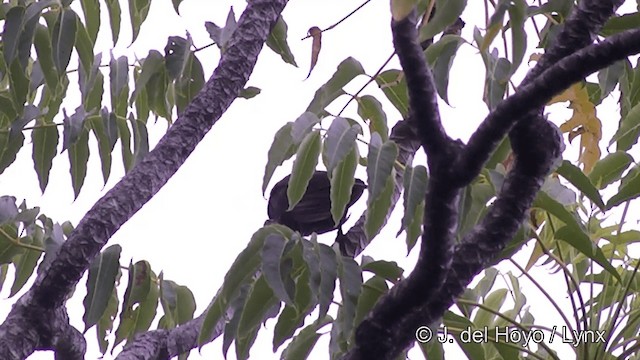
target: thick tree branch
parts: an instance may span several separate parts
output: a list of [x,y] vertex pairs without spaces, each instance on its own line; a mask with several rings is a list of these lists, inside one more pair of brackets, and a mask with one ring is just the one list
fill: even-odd
[[[271,29],[286,4],[287,0],[254,0],[248,2],[247,8],[241,17],[229,45],[212,76],[201,91],[151,152],[112,189],[96,203],[80,222],[64,244],[49,267],[39,274],[34,285],[20,300],[24,309],[57,310],[62,307],[66,297],[77,283],[91,262],[112,235],[148,201],[152,198],[184,162],[204,136],[223,114],[245,85],[253,69],[260,51]],[[24,339],[24,332],[30,331],[31,323],[6,321],[0,327],[0,359],[22,359],[41,346],[44,338],[53,335],[44,333]],[[8,319],[18,319],[15,314],[20,307],[14,307]],[[17,344],[22,344],[20,356],[12,350]]]
[[496,109],[489,114],[472,135],[459,160],[455,165],[455,171],[462,179],[473,179],[477,174],[498,144],[511,129],[517,120],[523,116],[542,107],[555,95],[594,72],[628,56],[640,53],[640,30],[631,30],[610,37],[599,43],[591,45],[560,60],[529,83],[520,87],[517,92],[497,105]]

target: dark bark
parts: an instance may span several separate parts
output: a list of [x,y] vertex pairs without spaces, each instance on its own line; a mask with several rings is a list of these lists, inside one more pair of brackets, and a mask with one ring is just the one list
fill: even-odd
[[[471,138],[468,144],[459,148],[449,145],[437,126],[438,116],[425,113],[427,108],[438,110],[433,104],[430,80],[429,70],[421,64],[424,60],[415,33],[415,20],[412,16],[392,24],[395,46],[406,76],[410,94],[411,105],[424,108],[412,111],[420,125],[420,137],[429,158],[428,162],[431,172],[429,190],[426,197],[424,226],[420,257],[413,273],[398,284],[380,300],[374,309],[356,330],[355,345],[344,359],[393,359],[413,343],[415,330],[418,326],[435,324],[477,274],[484,269],[516,233],[542,184],[563,151],[562,136],[557,128],[542,117],[539,111],[550,98],[591,73],[627,56],[640,52],[640,31],[636,30],[613,36],[596,45],[590,45],[597,31],[620,3],[588,1],[582,2],[567,23],[565,28],[549,51],[549,59],[543,59],[515,94],[502,102],[485,120]],[[482,220],[455,248],[453,252],[447,252],[451,234],[445,230],[457,220],[454,193],[475,178],[490,155],[508,132],[515,157],[515,163],[487,214]],[[435,152],[423,143],[430,143],[445,147],[448,151]],[[451,170],[441,169],[439,165],[452,160]],[[411,76],[416,80],[416,85],[411,85]],[[436,210],[428,211],[433,206]]]
[[[287,2],[286,0],[254,0],[248,2],[247,8],[240,18],[237,28],[215,71],[202,90],[180,116],[154,149],[102,198],[86,214],[61,248],[50,266],[38,275],[33,286],[16,304],[5,321],[0,327],[0,359],[24,359],[35,350],[50,349],[58,352],[56,356],[72,359],[84,357],[84,339],[80,341],[66,325],[63,307],[66,299],[96,256],[112,235],[148,201],[152,198],[184,162],[200,141],[226,110],[244,87],[253,69],[260,51],[270,31]],[[50,324],[36,327],[30,314],[45,314],[52,313]],[[83,346],[76,348],[73,343]]]

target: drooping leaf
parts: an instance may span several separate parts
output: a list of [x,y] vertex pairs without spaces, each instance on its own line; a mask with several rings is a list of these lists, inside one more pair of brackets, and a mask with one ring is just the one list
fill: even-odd
[[630,171],[630,172],[622,182],[620,187],[618,193],[611,197],[607,202],[606,208],[610,209],[624,202],[637,198],[640,194],[640,172],[637,167]]
[[287,42],[287,33],[288,27],[281,15],[270,33],[266,41],[266,45],[272,50],[276,53],[280,55],[283,61],[297,67],[297,64]]
[[464,41],[460,36],[454,35],[444,35],[441,39],[427,48],[425,52],[426,59],[432,70],[435,84],[438,94],[444,101],[448,103],[448,93],[449,73],[458,50]]
[[605,269],[619,281],[621,280],[618,273],[605,256],[601,249],[596,244],[592,242],[588,235],[574,227],[569,226],[565,226],[556,231],[555,237],[566,242],[572,246],[590,259],[594,261]]
[[324,142],[323,151],[323,155],[327,160],[327,172],[332,173],[334,168],[343,160],[355,145],[355,142],[358,134],[361,130],[359,125],[350,125],[346,119],[338,117],[331,124],[326,134],[326,138]]
[[133,34],[131,43],[133,44],[137,38],[141,27],[145,20],[148,14],[151,3],[151,0],[129,0],[129,12],[131,20],[132,28],[132,34]]
[[262,251],[262,273],[267,283],[271,288],[274,294],[282,301],[289,305],[293,305],[293,294],[288,293],[284,283],[283,279],[286,274],[283,273],[281,263],[282,263],[287,241],[281,234],[271,234],[266,237]]
[[358,61],[351,57],[350,57],[339,63],[337,70],[329,81],[320,87],[316,92],[313,99],[306,110],[317,115],[321,114],[327,106],[331,103],[338,97],[344,93],[343,87],[352,80],[359,75],[365,74],[364,68],[362,66]]
[[297,148],[293,141],[291,134],[293,123],[289,122],[277,131],[272,144],[268,152],[268,157],[262,184],[262,192],[264,193],[273,174],[276,168],[292,156],[296,152]]
[[596,162],[592,171],[588,176],[591,181],[598,189],[602,189],[621,178],[622,174],[629,166],[632,163],[633,159],[629,154],[623,151],[618,151],[608,155]]
[[36,172],[39,182],[40,188],[43,193],[47,186],[53,159],[57,153],[58,137],[59,136],[58,131],[53,124],[45,124],[44,122],[40,122],[32,132],[33,151],[32,155]]
[[305,112],[297,118],[294,122],[292,126],[291,133],[292,141],[296,144],[300,144],[305,137],[310,133],[315,125],[320,122],[320,118],[316,114],[309,112]]
[[60,14],[52,32],[52,45],[54,63],[59,74],[65,73],[71,57],[71,53],[76,39],[77,21],[77,15],[72,9],[63,9]]
[[102,251],[93,261],[89,269],[87,285],[87,293],[83,301],[84,309],[83,321],[85,326],[85,332],[99,321],[107,308],[110,298],[114,290],[119,271],[120,263],[121,246],[116,244],[109,247]]
[[321,43],[322,33],[321,29],[316,26],[312,26],[308,31],[309,36],[313,39],[312,44],[310,66],[309,72],[306,78],[309,78],[310,75],[317,62],[321,48]]
[[378,145],[381,141],[379,136],[375,134],[372,137],[369,148],[367,172],[368,180],[369,200],[373,201],[381,194],[387,183],[387,179],[392,175],[392,170],[398,154],[398,149],[396,144],[392,141],[388,141],[381,145]]
[[320,132],[316,130],[308,134],[301,143],[294,160],[291,176],[289,180],[287,191],[287,196],[289,200],[289,210],[293,209],[297,203],[301,200],[307,188],[309,182],[314,172],[317,165],[321,147],[321,141]]
[[358,113],[362,118],[364,120],[368,120],[369,124],[370,134],[375,132],[379,134],[383,141],[387,141],[389,131],[387,123],[387,118],[380,102],[375,97],[368,95],[356,98],[358,105]]
[[96,42],[96,41],[101,22],[100,15],[100,2],[97,0],[81,0],[81,5],[83,12],[86,24],[86,29],[92,44]]
[[408,117],[409,110],[407,86],[403,71],[395,69],[387,70],[379,74],[376,78],[376,82],[386,96],[389,100],[405,119]]
[[610,147],[614,142],[617,143],[617,151],[627,151],[634,145],[637,143],[640,132],[640,102],[631,108],[631,109],[622,120],[618,129],[609,142]]
[[435,35],[441,32],[456,21],[466,7],[467,1],[465,0],[436,0],[436,8],[437,10],[432,18],[427,23],[427,24],[420,29],[420,42],[431,38]]
[[404,191],[403,195],[404,207],[404,213],[401,227],[396,236],[397,236],[411,224],[415,219],[413,218],[420,203],[425,201],[425,196],[427,188],[428,177],[426,168],[420,165],[415,167],[416,168],[406,165],[403,177]]
[[87,165],[89,157],[89,147],[88,140],[89,142],[88,130],[84,129],[80,134],[77,141],[69,147],[68,155],[69,153],[70,170],[72,185],[74,192],[74,198],[77,198],[86,178],[87,169]]
[[389,177],[387,177],[386,184],[381,190],[381,192],[376,199],[372,199],[370,196],[367,200],[367,210],[365,218],[365,232],[367,239],[371,240],[380,232],[385,221],[391,205],[391,199],[393,192],[395,182],[394,177],[395,170],[393,168]]
[[600,194],[596,188],[580,169],[572,164],[568,161],[564,160],[561,166],[555,171],[561,175],[588,197],[589,199],[601,209],[604,210],[604,203]]
[[120,0],[105,0],[107,7],[109,15],[111,32],[112,36],[113,45],[115,46],[118,40],[120,31],[121,19],[121,15]]
[[352,144],[351,151],[334,167],[333,174],[330,179],[331,183],[330,200],[331,198],[331,212],[334,223],[339,224],[350,200],[353,187],[355,182],[354,177],[359,155],[357,146]]

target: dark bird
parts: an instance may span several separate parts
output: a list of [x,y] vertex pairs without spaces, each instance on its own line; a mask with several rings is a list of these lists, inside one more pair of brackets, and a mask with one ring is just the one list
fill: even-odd
[[356,178],[352,190],[350,199],[346,207],[345,212],[339,224],[335,224],[331,215],[330,182],[326,171],[315,171],[302,198],[291,211],[287,211],[289,205],[287,192],[290,175],[279,181],[271,191],[268,204],[268,215],[270,219],[266,222],[275,222],[286,226],[306,236],[314,232],[320,234],[328,232],[338,228],[346,221],[348,208],[360,198],[367,186],[362,180]]

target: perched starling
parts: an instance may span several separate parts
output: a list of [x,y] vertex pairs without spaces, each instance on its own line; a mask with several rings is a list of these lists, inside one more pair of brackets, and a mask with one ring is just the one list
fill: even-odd
[[361,179],[356,179],[344,214],[338,225],[334,223],[331,212],[330,189],[330,182],[326,171],[315,171],[302,198],[291,211],[287,211],[289,205],[287,192],[290,175],[279,181],[271,191],[268,204],[268,222],[275,222],[286,226],[306,236],[314,232],[320,234],[328,232],[340,227],[346,219],[348,208],[360,198],[367,186]]

